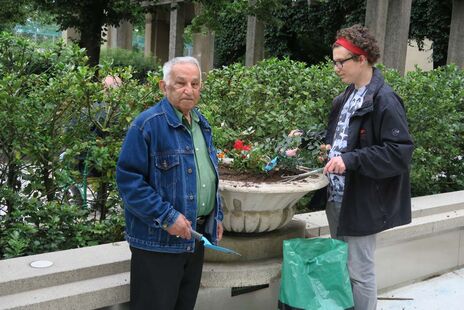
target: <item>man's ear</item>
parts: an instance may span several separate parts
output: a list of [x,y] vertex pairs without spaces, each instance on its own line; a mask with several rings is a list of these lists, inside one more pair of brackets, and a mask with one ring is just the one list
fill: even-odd
[[164,80],[160,80],[159,83],[159,87],[161,91],[162,91],[165,96],[167,92],[166,89],[166,82]]

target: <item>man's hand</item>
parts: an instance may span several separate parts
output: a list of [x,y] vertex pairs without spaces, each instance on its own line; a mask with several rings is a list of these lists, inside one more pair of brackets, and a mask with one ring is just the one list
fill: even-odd
[[223,236],[223,227],[222,222],[219,221],[217,225],[217,229],[218,241],[221,241]]
[[336,156],[329,160],[329,161],[325,166],[323,172],[324,174],[329,173],[342,174],[345,172],[346,168],[346,167],[341,156]]
[[187,220],[183,214],[180,214],[174,223],[165,230],[171,235],[182,238],[187,240],[191,239],[191,232],[190,234],[191,228],[191,222]]

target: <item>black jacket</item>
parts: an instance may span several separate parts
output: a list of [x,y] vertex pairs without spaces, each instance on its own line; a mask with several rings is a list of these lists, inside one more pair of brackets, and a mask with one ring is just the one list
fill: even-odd
[[[372,234],[397,226],[411,223],[411,201],[409,171],[414,145],[409,133],[404,107],[401,98],[385,83],[382,75],[378,69],[373,68],[373,76],[367,90],[362,106],[352,116],[349,123],[349,132],[346,148],[341,155],[346,167],[344,192],[339,222],[338,235],[355,236],[360,236]],[[354,85],[350,85],[343,93],[334,99],[333,106],[329,119],[326,142],[332,145],[334,135],[340,112],[344,104],[354,89]]]

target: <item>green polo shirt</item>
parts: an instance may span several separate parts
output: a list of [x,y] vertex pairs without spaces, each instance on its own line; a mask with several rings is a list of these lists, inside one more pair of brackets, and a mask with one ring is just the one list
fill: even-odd
[[181,112],[174,108],[175,111],[180,120],[186,127],[193,140],[194,148],[194,155],[196,167],[197,200],[197,216],[208,215],[213,210],[216,199],[216,175],[215,170],[209,156],[208,148],[201,130],[199,123],[199,118],[197,114],[191,111],[190,113],[192,124],[189,124]]

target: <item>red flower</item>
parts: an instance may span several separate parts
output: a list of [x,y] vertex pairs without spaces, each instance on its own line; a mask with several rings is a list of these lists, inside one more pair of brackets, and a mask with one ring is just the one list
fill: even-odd
[[241,150],[243,146],[243,141],[242,141],[238,139],[235,142],[233,147],[235,148],[233,149],[240,150]]
[[249,145],[244,145],[243,141],[238,139],[237,139],[234,144],[234,149],[242,151],[249,151],[251,150],[251,146]]

